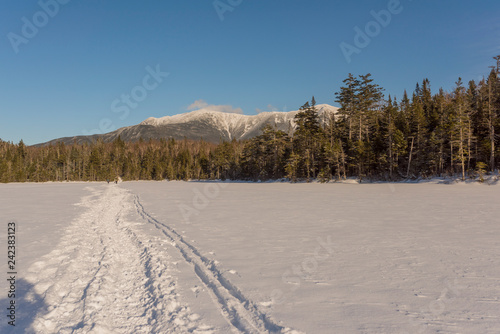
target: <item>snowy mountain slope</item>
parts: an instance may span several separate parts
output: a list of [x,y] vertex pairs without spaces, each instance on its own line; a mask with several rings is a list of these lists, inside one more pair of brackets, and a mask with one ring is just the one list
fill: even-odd
[[[145,140],[167,138],[197,140],[201,139],[211,142],[217,143],[223,140],[227,141],[248,139],[261,134],[261,129],[267,124],[275,125],[279,129],[288,133],[293,131],[295,127],[294,117],[299,111],[281,112],[264,112],[257,115],[247,115],[228,113],[206,109],[201,109],[192,112],[159,118],[151,117],[136,125],[122,128],[106,134],[87,136],[79,136],[56,139],[40,145],[53,144],[57,142],[64,142],[65,144],[91,142],[100,138],[105,142],[111,142],[119,137],[126,141],[136,141],[141,138]],[[330,113],[336,113],[338,108],[325,104],[317,105],[320,122],[324,123],[328,120]]]
[[[197,122],[203,122],[210,124],[222,134],[226,134],[228,140],[237,139],[247,139],[259,134],[262,127],[267,124],[276,125],[279,129],[289,132],[295,128],[294,116],[300,111],[282,112],[265,112],[251,116],[247,115],[226,113],[204,109],[200,109],[189,113],[159,118],[151,117],[141,123],[141,125],[166,126],[176,124],[183,124]],[[325,104],[322,104],[317,106],[319,116],[322,123],[329,113],[336,113],[338,108]]]

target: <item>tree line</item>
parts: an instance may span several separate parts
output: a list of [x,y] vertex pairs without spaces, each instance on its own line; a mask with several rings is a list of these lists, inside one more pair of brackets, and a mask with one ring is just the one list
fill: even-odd
[[480,177],[488,171],[495,171],[499,163],[498,141],[500,133],[500,56],[497,56],[488,76],[479,81],[470,81],[465,85],[459,77],[451,93],[441,89],[432,94],[429,79],[424,79],[410,95],[405,91],[400,100],[383,94],[383,88],[376,84],[370,74],[355,76],[351,74],[343,81],[343,85],[334,96],[340,108],[337,113],[330,113],[320,122],[314,97],[303,105],[295,117],[295,130],[291,133],[285,133],[272,124],[265,125],[260,136],[244,141],[223,142],[215,144],[199,141],[165,139],[154,141],[125,142],[119,138],[111,143],[95,142],[91,144],[67,145],[62,143],[41,147],[28,147],[22,141],[17,144],[0,141],[0,182],[89,181],[113,180],[118,176],[125,180],[153,180],[230,179],[257,180],[286,179],[293,181],[318,179],[324,182],[352,177],[375,180],[398,180],[439,176]]

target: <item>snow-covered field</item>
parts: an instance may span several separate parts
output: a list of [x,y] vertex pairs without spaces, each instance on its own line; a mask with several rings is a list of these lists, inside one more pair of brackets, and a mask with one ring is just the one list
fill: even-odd
[[132,182],[119,184],[81,183],[59,184],[0,184],[1,245],[7,245],[7,222],[16,221],[16,327],[8,326],[8,289],[7,246],[2,246],[0,305],[2,309],[0,333],[303,333],[500,333],[500,187],[475,184],[324,184],[172,182]]

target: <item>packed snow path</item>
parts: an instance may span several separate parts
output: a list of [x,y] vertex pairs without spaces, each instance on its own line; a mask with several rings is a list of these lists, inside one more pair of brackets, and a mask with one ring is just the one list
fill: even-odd
[[[219,272],[215,264],[203,257],[198,250],[188,243],[174,230],[164,223],[156,220],[143,208],[138,197],[115,185],[92,189],[92,195],[84,198],[81,204],[87,208],[84,214],[70,225],[56,248],[32,265],[26,278],[34,287],[33,292],[43,299],[47,308],[39,312],[33,322],[33,330],[38,333],[215,333],[222,329],[204,325],[199,315],[193,313],[188,306],[183,304],[177,290],[177,283],[170,256],[164,245],[165,239],[178,250],[212,297],[214,304],[228,324],[223,330],[238,333],[276,333],[295,332],[277,325],[264,314]],[[157,238],[149,238],[133,226],[152,223],[160,232]],[[138,221],[128,222],[125,216],[135,209]]]

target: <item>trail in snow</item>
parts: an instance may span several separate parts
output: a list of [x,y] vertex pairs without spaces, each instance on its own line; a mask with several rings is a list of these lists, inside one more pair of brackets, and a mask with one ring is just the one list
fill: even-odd
[[300,333],[289,328],[285,328],[274,323],[266,314],[262,313],[254,303],[243,295],[241,291],[222,275],[214,262],[206,258],[193,246],[172,228],[154,218],[146,212],[138,197],[135,195],[134,200],[137,211],[147,222],[152,224],[164,234],[171,242],[174,247],[179,251],[186,262],[191,265],[195,273],[211,294],[215,304],[220,310],[225,319],[230,323],[237,332],[244,333]]
[[[345,184],[229,184],[196,215],[185,221],[178,203],[195,204],[201,193],[208,194],[207,182],[131,182],[118,185],[92,184],[0,184],[0,215],[4,221],[15,219],[19,228],[19,279],[16,283],[16,328],[0,321],[0,333],[190,333],[235,333],[270,332],[286,325],[311,333],[499,333],[500,271],[498,256],[500,251],[499,196],[498,187],[478,185],[394,184],[349,185]],[[0,303],[7,306],[7,286],[4,281]],[[327,236],[329,250],[316,251]],[[5,243],[6,235],[0,232],[0,243]],[[81,201],[78,209],[71,204]]]
[[[154,240],[143,240],[132,230],[133,223],[124,221],[123,217],[132,204],[131,196],[127,191],[113,185],[102,189],[92,189],[93,195],[86,197],[81,204],[89,209],[68,227],[62,240],[54,250],[32,266],[26,279],[35,287],[29,298],[43,298],[48,307],[44,310],[40,310],[33,322],[32,331],[38,333],[212,333],[213,329],[200,323],[198,315],[192,313],[189,307],[181,304],[176,289],[175,277],[169,274],[169,263],[154,255],[163,250],[158,250]],[[168,255],[162,253],[162,258]]]
[[[137,197],[117,185],[89,187],[92,194],[84,198],[80,204],[86,211],[67,227],[61,240],[52,252],[44,256],[29,268],[26,280],[33,288],[27,295],[27,302],[34,302],[41,299],[44,306],[34,317],[31,328],[33,333],[214,333],[221,330],[237,333],[299,333],[275,323],[222,274],[214,263],[206,258],[170,226],[152,217],[145,209]],[[181,289],[177,286],[178,270],[168,251],[178,252],[183,260],[192,271],[190,275],[200,280],[212,298],[213,305],[227,322],[224,329],[203,324],[203,319],[182,302]],[[154,237],[144,231],[150,225],[150,231],[156,231]],[[165,248],[165,244],[174,246]]]

